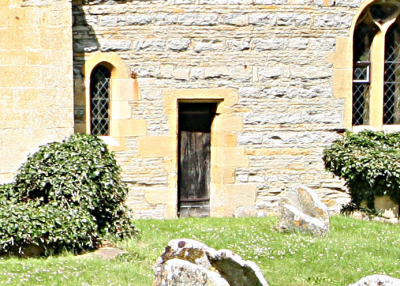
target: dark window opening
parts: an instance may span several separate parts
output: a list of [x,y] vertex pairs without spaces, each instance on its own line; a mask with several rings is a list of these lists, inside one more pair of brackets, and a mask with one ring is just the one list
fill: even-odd
[[99,65],[93,70],[91,75],[90,90],[91,100],[90,104],[91,114],[91,134],[99,136],[104,136],[109,135],[109,128],[110,122],[109,115],[110,99],[109,88],[111,73],[109,69],[103,65]]
[[372,41],[379,28],[370,20],[369,15],[362,15],[362,21],[358,24],[354,34],[353,45],[354,49],[353,78],[352,119],[352,125],[365,125],[369,124],[370,94],[370,80],[371,68],[370,57]]

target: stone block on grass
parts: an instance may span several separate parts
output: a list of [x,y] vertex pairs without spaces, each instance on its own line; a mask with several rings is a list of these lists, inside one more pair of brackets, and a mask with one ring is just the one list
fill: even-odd
[[329,215],[327,206],[321,202],[316,193],[312,189],[302,186],[295,190],[289,191],[281,201],[279,207],[280,219],[276,227],[280,231],[284,232],[293,231],[297,231],[303,233],[309,233],[313,235],[320,236],[326,235],[329,231]]
[[371,275],[363,278],[353,284],[348,285],[351,286],[399,286],[400,284],[400,279],[395,278],[385,275]]
[[254,262],[243,260],[240,256],[229,250],[216,250],[200,242],[189,239],[176,239],[170,241],[164,251],[158,259],[154,267],[155,275],[153,286],[193,285],[222,286],[227,286],[231,285],[238,286],[269,286],[259,268]]

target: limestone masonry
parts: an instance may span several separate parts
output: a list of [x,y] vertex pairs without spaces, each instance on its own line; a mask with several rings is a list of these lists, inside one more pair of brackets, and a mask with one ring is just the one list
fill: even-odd
[[179,103],[212,103],[217,106],[211,127],[209,208],[211,216],[271,215],[278,212],[278,202],[283,192],[304,185],[314,189],[331,211],[337,211],[348,199],[343,182],[326,172],[321,158],[323,150],[346,129],[352,129],[348,112],[352,97],[352,33],[357,17],[371,0],[156,0],[129,1],[75,0],[71,2],[64,0],[1,0],[0,67],[3,71],[0,122],[0,177],[3,182],[10,180],[21,163],[42,144],[61,139],[74,132],[90,132],[91,93],[91,73],[100,64],[111,70],[109,116],[110,132],[104,139],[115,152],[123,171],[123,180],[129,185],[130,193],[127,203],[135,217],[174,218],[178,214],[179,160]]

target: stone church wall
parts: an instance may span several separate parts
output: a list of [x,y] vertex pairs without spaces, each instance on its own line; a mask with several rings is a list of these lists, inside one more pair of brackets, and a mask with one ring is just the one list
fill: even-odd
[[73,96],[72,51],[71,27],[72,23],[71,2],[64,0],[53,0],[49,1],[37,0],[9,0],[0,2],[0,70],[1,74],[0,83],[0,156],[1,160],[0,169],[0,183],[11,181],[15,172],[26,159],[28,155],[33,153],[40,145],[61,139],[68,135],[73,133]]
[[[330,1],[314,0],[220,0],[82,1],[75,0],[73,5],[75,104],[79,109],[85,104],[84,65],[90,58],[117,54],[134,76],[122,82],[122,90],[132,91],[132,96],[127,102],[129,113],[125,119],[118,121],[120,133],[116,138],[121,145],[115,149],[131,191],[128,203],[137,217],[175,217],[177,195],[176,102],[180,100],[198,101],[215,99],[221,102],[212,133],[212,184],[211,216],[231,216],[240,209],[252,209],[253,213],[275,213],[281,192],[302,184],[315,189],[324,202],[334,211],[348,199],[342,183],[325,171],[321,157],[323,149],[339,136],[345,126],[344,121],[345,99],[333,95],[334,60],[337,38],[349,37],[350,28],[361,1],[353,0]],[[85,132],[84,127],[75,131]]]

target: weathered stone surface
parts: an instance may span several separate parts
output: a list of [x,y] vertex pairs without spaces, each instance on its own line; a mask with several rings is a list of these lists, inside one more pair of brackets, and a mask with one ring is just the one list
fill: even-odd
[[274,13],[252,13],[249,17],[249,23],[253,25],[275,25],[276,23],[276,14]]
[[348,285],[351,286],[399,286],[400,284],[400,279],[399,279],[384,275],[371,275],[363,278],[353,284]]
[[284,45],[284,44],[283,40],[279,39],[257,39],[255,40],[254,41],[255,49],[260,51],[275,50],[279,50],[283,49]]
[[101,40],[100,43],[100,47],[101,51],[105,52],[112,51],[122,51],[129,50],[131,47],[131,42],[128,40]]
[[155,278],[153,282],[153,286],[195,286],[199,285],[206,286],[229,286],[228,282],[224,279],[216,272],[208,270],[200,266],[181,259],[173,258],[175,259],[168,260],[160,269],[156,274]]
[[170,39],[168,40],[167,41],[167,48],[172,51],[179,52],[186,51],[191,41],[189,40],[191,39]]
[[210,247],[198,241],[189,239],[176,239],[170,241],[161,256],[158,258],[154,267],[155,269],[161,266],[169,260],[176,258],[188,261],[197,265],[199,265],[207,269],[209,269],[211,266],[206,253],[209,251]]
[[217,252],[212,252],[208,253],[209,258],[213,267],[228,281],[229,285],[248,286],[268,286],[268,284],[259,268],[255,263],[251,261],[247,261],[243,260],[240,256],[229,250],[220,250]]
[[[164,285],[220,285],[255,286],[269,286],[258,266],[251,261],[245,261],[240,256],[229,250],[222,250],[218,251],[200,242],[189,239],[176,239],[170,241],[161,256],[158,258],[154,267],[155,275],[153,286]],[[195,284],[197,283],[205,283],[203,284]]]
[[291,231],[296,230],[300,232],[304,232],[319,236],[324,235],[329,231],[329,216],[327,207],[319,199],[316,193],[312,189],[305,187],[300,187],[293,191],[289,191],[286,195],[286,197],[281,200],[279,208],[280,208],[280,220],[277,225],[277,229],[281,231]]
[[165,48],[165,40],[146,40],[144,41],[138,41],[135,46],[135,50],[140,51],[154,51],[152,52],[159,51],[163,51]]

